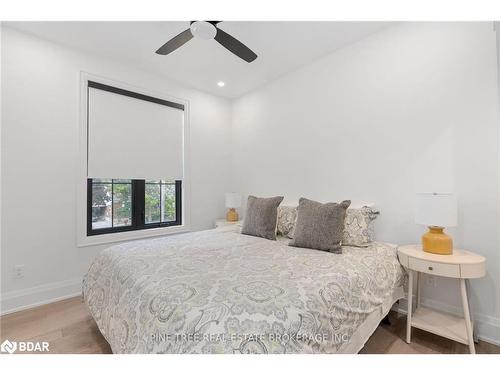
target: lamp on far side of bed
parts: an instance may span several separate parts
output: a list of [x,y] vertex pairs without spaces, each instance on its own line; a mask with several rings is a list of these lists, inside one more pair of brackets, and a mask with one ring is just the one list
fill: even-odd
[[452,193],[417,193],[416,198],[415,223],[428,226],[429,231],[422,236],[422,247],[424,251],[431,253],[445,255],[449,255],[453,253],[453,242],[451,237],[442,231],[447,227],[453,227],[457,225],[457,204],[456,195]]
[[241,203],[242,199],[240,194],[232,192],[229,193],[226,193],[225,200],[225,206],[229,209],[226,215],[226,220],[229,222],[234,222],[239,220],[238,214],[235,209],[241,207]]

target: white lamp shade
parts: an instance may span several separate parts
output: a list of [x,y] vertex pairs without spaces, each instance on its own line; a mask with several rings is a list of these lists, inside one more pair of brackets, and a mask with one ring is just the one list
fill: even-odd
[[457,202],[456,195],[452,193],[417,193],[416,196],[415,223],[428,226],[449,227],[453,227],[457,225]]
[[225,206],[228,208],[239,208],[241,205],[241,200],[242,202],[241,195],[237,193],[232,192],[230,193],[226,193],[225,200]]

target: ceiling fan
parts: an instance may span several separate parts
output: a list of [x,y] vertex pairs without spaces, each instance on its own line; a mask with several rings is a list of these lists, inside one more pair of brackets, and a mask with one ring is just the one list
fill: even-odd
[[194,37],[202,39],[215,39],[220,44],[237,56],[249,63],[253,61],[257,58],[256,54],[242,43],[233,37],[217,27],[217,24],[223,21],[191,21],[190,28],[182,32],[170,40],[158,49],[155,53],[162,55],[166,55],[174,51],[186,43]]

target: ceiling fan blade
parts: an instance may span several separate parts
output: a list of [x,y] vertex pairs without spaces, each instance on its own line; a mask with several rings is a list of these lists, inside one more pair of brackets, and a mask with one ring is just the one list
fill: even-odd
[[168,41],[156,51],[156,53],[162,55],[166,55],[174,51],[186,43],[193,38],[193,36],[190,29],[187,29]]
[[249,63],[253,61],[257,58],[256,54],[242,43],[230,35],[218,28],[217,29],[217,33],[214,39],[224,47],[242,59]]

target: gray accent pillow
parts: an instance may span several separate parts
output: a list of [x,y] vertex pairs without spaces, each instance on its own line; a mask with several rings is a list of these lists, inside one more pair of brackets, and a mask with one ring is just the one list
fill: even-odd
[[324,204],[304,198],[300,198],[299,203],[297,220],[294,233],[294,239],[290,242],[290,246],[316,249],[327,251],[334,253],[342,253],[341,243],[343,236],[345,218],[347,209],[352,201],[346,200],[340,203],[326,203]]
[[249,196],[247,202],[247,207],[243,227],[241,233],[254,236],[261,237],[272,240],[276,240],[277,216],[277,210],[284,197],[280,196],[269,198],[260,198],[253,196]]

